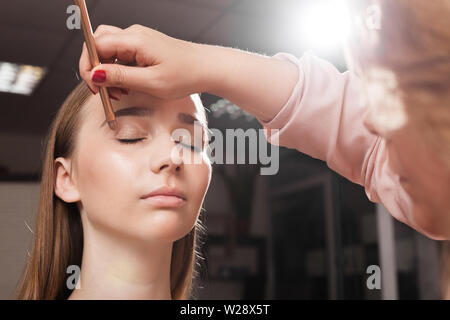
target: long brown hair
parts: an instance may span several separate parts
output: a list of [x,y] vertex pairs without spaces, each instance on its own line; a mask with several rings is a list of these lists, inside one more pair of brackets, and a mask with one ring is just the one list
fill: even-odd
[[[80,114],[87,99],[92,95],[85,82],[81,82],[69,95],[62,105],[52,123],[46,138],[43,157],[43,165],[41,175],[40,196],[37,210],[36,225],[34,232],[34,241],[32,249],[16,291],[16,299],[67,299],[72,292],[66,285],[67,275],[66,271],[68,266],[73,265],[81,266],[83,247],[83,230],[79,211],[76,203],[67,203],[58,198],[54,193],[55,173],[54,160],[58,157],[71,157],[75,148],[75,136],[80,127]],[[196,265],[199,265],[200,259],[199,245],[202,240],[200,236],[204,233],[204,228],[199,217],[194,228],[184,237],[173,243],[170,274],[171,290],[172,299],[187,299],[191,296],[192,280],[197,274]]]

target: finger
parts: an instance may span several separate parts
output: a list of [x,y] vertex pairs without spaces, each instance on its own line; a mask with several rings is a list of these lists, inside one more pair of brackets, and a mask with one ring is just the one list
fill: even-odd
[[[89,76],[92,69],[92,65],[89,56],[86,44],[84,41],[82,51],[79,62],[79,67],[80,75],[87,83],[88,87],[95,93],[99,92],[97,87],[91,83]],[[117,27],[104,25],[100,25],[96,30],[94,34],[94,39],[102,35],[116,33],[123,30]],[[112,61],[103,61],[106,62],[114,62]]]
[[120,88],[110,87],[111,88],[107,88],[110,98],[115,100],[119,101],[122,95],[122,92]]
[[[80,74],[83,79],[88,80],[86,76],[88,76],[89,72],[92,68],[92,66],[87,49],[86,43],[84,41],[82,51],[79,63]],[[104,34],[108,34],[115,33],[122,31],[123,30],[117,27],[104,25],[100,25],[96,30],[94,33],[94,38],[96,38]]]
[[[144,40],[140,33],[132,33],[125,31],[116,33],[100,35],[96,40],[96,46],[99,56],[103,59],[116,58],[125,63],[132,63],[141,65],[142,59],[138,59],[144,55],[138,55],[139,50],[145,45]],[[146,65],[151,65],[153,61],[147,61],[151,58],[148,51],[146,54]]]
[[115,26],[107,25],[99,25],[96,29],[94,33],[94,37],[107,33],[116,33],[124,30],[120,28]]
[[149,92],[153,89],[152,84],[156,83],[154,81],[156,73],[149,67],[144,68],[127,66],[115,64],[102,64],[91,71],[91,81],[97,86],[115,87],[140,91]]
[[79,71],[80,75],[86,83],[89,88],[92,92],[93,94],[97,94],[98,92],[98,88],[93,84],[89,77],[92,66],[88,55],[86,43],[83,43],[83,47],[81,56],[79,62]]
[[[94,39],[95,39],[100,36],[106,34],[113,34],[124,30],[118,27],[107,25],[99,25],[93,35],[94,35]],[[116,59],[113,56],[112,58],[106,59],[101,59],[101,63],[114,63]]]

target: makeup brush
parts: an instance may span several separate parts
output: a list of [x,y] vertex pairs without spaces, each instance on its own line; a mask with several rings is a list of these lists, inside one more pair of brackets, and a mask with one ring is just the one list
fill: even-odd
[[[75,4],[79,7],[81,15],[81,21],[83,34],[88,51],[91,63],[93,67],[100,65],[100,61],[96,50],[92,28],[85,0],[74,0]],[[114,131],[117,127],[117,121],[116,121],[108,91],[106,87],[99,87],[100,94],[107,122],[110,128]]]

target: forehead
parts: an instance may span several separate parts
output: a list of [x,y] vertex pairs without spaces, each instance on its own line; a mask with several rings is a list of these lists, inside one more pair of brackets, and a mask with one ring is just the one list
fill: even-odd
[[[111,100],[114,112],[117,113],[127,114],[127,110],[131,107],[136,108],[151,109],[153,113],[157,112],[157,113],[176,116],[180,112],[191,115],[197,118],[202,122],[205,120],[204,109],[200,99],[195,95],[179,99],[170,100],[157,98],[148,94],[137,92],[130,92],[130,95],[122,95],[121,101]],[[105,114],[102,102],[99,94],[94,96],[90,96],[83,111],[85,116],[96,122],[105,121]]]

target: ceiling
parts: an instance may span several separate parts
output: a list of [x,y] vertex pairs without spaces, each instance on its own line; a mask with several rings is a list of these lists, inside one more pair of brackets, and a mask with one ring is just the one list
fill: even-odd
[[[128,0],[87,0],[90,15],[94,29],[100,24],[108,24],[123,27],[138,23],[158,30],[172,36],[191,41],[229,46],[271,55],[281,51],[289,52],[299,56],[305,50],[301,40],[297,41],[293,32],[297,18],[297,12],[301,12],[302,4],[309,0]],[[0,133],[41,135],[45,134],[54,115],[69,92],[74,88],[78,81],[78,62],[83,41],[81,32],[77,30],[70,30],[66,27],[67,7],[74,3],[69,0],[16,0],[0,2],[0,61],[5,61],[43,66],[48,68],[48,73],[32,96],[23,96],[4,93],[0,93]],[[212,96],[205,95],[206,103],[213,100]],[[337,59],[336,64],[342,63]]]

